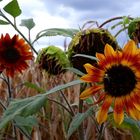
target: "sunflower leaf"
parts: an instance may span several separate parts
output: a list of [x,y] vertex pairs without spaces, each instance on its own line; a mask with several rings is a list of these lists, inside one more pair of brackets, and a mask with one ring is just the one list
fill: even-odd
[[10,102],[10,104],[4,113],[1,119],[0,124],[0,129],[4,128],[7,124],[8,123],[13,120],[14,120],[16,116],[20,116],[25,117],[29,116],[38,112],[43,105],[45,105],[47,98],[46,96],[46,98],[41,94],[42,95],[38,95],[36,96],[23,99],[14,100]]
[[17,0],[13,0],[7,4],[3,9],[9,14],[13,17],[15,18],[20,15],[22,11],[21,10],[20,8]]
[[8,25],[9,23],[5,21],[0,19],[0,25]]
[[31,30],[35,25],[35,24],[32,18],[28,19],[25,19],[21,20],[21,22],[20,26],[24,26],[25,27],[29,30]]
[[43,93],[41,92],[45,92],[45,90],[43,88],[39,87],[35,84],[30,82],[26,82],[23,84],[27,87],[37,90],[37,91]]
[[78,113],[73,119],[68,130],[68,135],[67,136],[69,140],[70,137],[78,128],[85,119],[93,114],[93,107],[89,108],[85,113]]
[[119,125],[114,122],[113,115],[111,115],[113,114],[109,115],[109,119],[113,126],[115,126],[117,128],[125,130],[129,130],[131,133],[134,139],[135,140],[139,140],[140,136],[140,127],[138,123],[140,122],[134,120],[130,118],[126,118],[125,116],[123,123],[120,125]]
[[14,120],[14,125],[21,129],[23,133],[24,132],[25,133],[23,134],[29,137],[31,136],[31,134],[33,126],[37,126],[38,124],[38,122],[36,118],[34,117],[36,116],[32,116],[26,117],[16,116]]
[[72,67],[67,67],[69,68],[64,68],[66,69],[73,72],[74,73],[80,76],[83,76],[84,74],[84,73],[77,69]]
[[140,129],[136,121],[133,120],[129,118],[125,118],[124,121],[120,126],[120,128],[125,129],[131,130],[129,131],[132,133],[134,140],[139,140],[140,136]]
[[88,59],[99,61],[96,57],[88,55],[82,54],[77,54],[72,57],[81,57],[90,58]]
[[69,87],[72,86],[79,84],[84,83],[83,81],[79,80],[75,80],[66,84],[57,86],[45,93],[47,95],[51,94],[64,89]]
[[72,38],[79,30],[75,29],[71,29],[70,27],[70,29],[58,28],[49,28],[51,29],[46,29],[39,32],[36,36],[36,39],[32,42],[34,43],[35,42],[42,37],[55,36],[59,36],[57,35],[61,36],[68,37]]
[[14,120],[16,116],[28,117],[29,116],[37,113],[46,103],[47,99],[47,95],[52,94],[60,90],[62,90],[71,86],[78,84],[83,83],[83,81],[77,80],[70,82],[66,84],[57,86],[46,92],[47,93],[37,95],[32,97],[30,97],[23,99],[18,99],[11,101],[8,107],[4,113],[0,121],[0,129],[4,128],[10,121]]

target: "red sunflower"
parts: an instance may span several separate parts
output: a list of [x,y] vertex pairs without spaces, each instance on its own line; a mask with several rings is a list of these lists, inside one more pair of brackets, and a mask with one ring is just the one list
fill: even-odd
[[114,119],[116,123],[121,124],[123,121],[124,117],[124,113],[126,110],[126,113],[134,119],[136,120],[140,120],[140,58],[139,53],[140,53],[139,49],[135,45],[134,41],[130,40],[124,47],[122,51],[114,51],[114,50],[110,45],[106,45],[104,50],[104,54],[96,53],[96,57],[99,59],[97,68],[90,64],[85,64],[84,66],[87,72],[87,74],[80,78],[84,81],[87,82],[97,82],[93,86],[87,89],[81,93],[80,98],[83,99],[87,98],[92,95],[98,94],[99,96],[99,100],[97,100],[98,104],[100,101],[101,105],[101,106],[97,114],[97,120],[100,124],[106,121],[108,115],[108,111],[111,105],[113,106],[113,111]]
[[22,39],[23,38],[19,39],[18,35],[14,35],[11,39],[9,35],[9,34],[4,35],[6,36],[1,35],[0,42],[0,65],[1,71],[5,71],[7,76],[9,76],[13,77],[16,72],[20,72],[20,73],[27,68],[28,68],[28,64],[27,60],[32,60],[33,56],[29,45],[25,43],[26,42]]

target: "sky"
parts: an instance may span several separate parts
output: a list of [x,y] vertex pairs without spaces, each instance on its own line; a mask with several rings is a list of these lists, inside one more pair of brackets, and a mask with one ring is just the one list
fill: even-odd
[[[22,18],[23,19],[33,18],[34,21],[36,25],[32,30],[31,35],[32,40],[33,40],[38,32],[44,29],[53,28],[74,28],[79,29],[85,22],[90,21],[96,21],[100,24],[109,19],[118,16],[127,16],[138,17],[139,15],[140,0],[120,0],[122,1],[114,0],[18,0],[18,2],[22,11],[22,14],[17,18],[17,22],[19,26],[20,23]],[[54,45],[63,46],[64,38],[62,37],[49,37],[44,39],[42,39],[36,44],[37,48],[39,48],[46,45]],[[2,26],[4,25],[0,26],[0,34],[3,33],[9,32],[14,34],[15,32],[13,28],[8,26]],[[1,10],[3,6],[7,4],[10,0],[3,0],[0,4],[0,5]],[[27,30],[23,27],[18,26],[19,28],[27,37]],[[6,14],[11,20],[12,20],[10,16]],[[106,24],[106,28],[110,27]]]

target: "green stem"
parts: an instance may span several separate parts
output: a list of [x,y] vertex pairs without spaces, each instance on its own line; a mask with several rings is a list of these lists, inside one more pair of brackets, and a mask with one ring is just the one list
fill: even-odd
[[34,48],[30,42],[23,34],[10,20],[4,15],[2,11],[0,11],[0,16],[2,16],[6,21],[12,25],[13,28],[14,26],[14,28],[24,39],[30,46],[35,53],[38,54],[38,53]]
[[69,108],[72,116],[76,115],[75,114],[73,110],[70,105],[70,104],[62,91],[60,91],[61,94]]
[[29,42],[31,42],[31,32],[30,31],[32,30],[29,30],[28,33]]
[[[111,21],[122,19],[125,17],[123,16],[118,16],[120,17],[115,17],[107,20],[100,25],[99,28],[101,28],[108,23],[113,22]],[[127,17],[131,20],[133,20],[133,18],[131,17]]]
[[55,100],[48,98],[47,97],[48,100],[53,102],[63,107],[63,109],[65,109],[72,117],[73,115],[71,111],[68,111],[70,110],[61,103]]
[[101,140],[103,135],[104,125],[104,123],[102,123],[100,128],[99,132],[98,136],[99,134],[98,140]]
[[[84,137],[84,133],[83,124],[82,122],[78,129],[79,136],[79,140],[84,140],[85,138]],[[79,113],[82,113],[83,109],[83,100],[80,100],[79,103]],[[81,94],[85,89],[87,85],[85,84],[81,84],[80,93]]]

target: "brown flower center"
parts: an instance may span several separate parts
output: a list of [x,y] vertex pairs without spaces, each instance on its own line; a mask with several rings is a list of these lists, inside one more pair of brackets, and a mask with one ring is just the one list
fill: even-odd
[[15,48],[9,48],[7,49],[6,49],[2,55],[3,55],[3,59],[7,62],[9,63],[13,63],[17,62],[20,57],[20,55],[19,51]]
[[109,69],[106,72],[104,77],[104,81],[105,91],[106,93],[111,95],[112,96],[117,97],[124,96],[128,94],[130,94],[130,93],[135,87],[136,83],[137,83],[135,74],[134,73],[129,67],[121,65],[117,65],[119,66],[113,66]]

